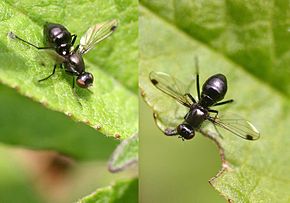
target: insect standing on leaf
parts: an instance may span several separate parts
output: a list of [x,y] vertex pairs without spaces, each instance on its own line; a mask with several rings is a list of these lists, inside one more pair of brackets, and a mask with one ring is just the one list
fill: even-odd
[[93,83],[94,78],[92,74],[85,71],[85,65],[82,56],[94,47],[94,46],[108,37],[116,30],[117,26],[117,20],[113,20],[98,24],[97,24],[89,28],[86,33],[82,36],[80,40],[80,44],[74,48],[73,46],[76,40],[77,35],[70,33],[62,24],[46,23],[44,26],[43,32],[44,38],[44,47],[39,47],[23,39],[11,32],[8,33],[9,37],[13,39],[17,39],[23,42],[28,45],[33,47],[39,50],[45,50],[55,59],[55,64],[52,73],[48,76],[42,79],[38,80],[38,82],[44,81],[51,77],[55,72],[57,66],[58,64],[60,68],[64,68],[65,72],[73,76],[72,86],[74,91],[75,85],[75,76],[77,85],[82,88],[86,88],[90,87]]
[[[188,112],[184,117],[184,121],[175,128],[170,128],[162,129],[165,135],[170,136],[179,135],[183,139],[189,140],[195,136],[195,131],[199,131],[201,129],[201,125],[207,120],[214,124],[217,131],[216,125],[238,136],[247,140],[254,140],[258,139],[260,135],[256,128],[249,122],[243,119],[223,119],[218,117],[218,111],[210,108],[212,107],[224,105],[233,102],[233,99],[222,101],[227,91],[227,78],[222,74],[216,74],[208,78],[202,86],[202,91],[200,92],[198,65],[197,58],[196,60],[196,84],[198,100],[196,101],[190,93],[181,91],[182,84],[175,78],[167,74],[160,72],[151,72],[149,76],[152,83],[155,87],[171,97],[181,104],[188,108]],[[154,119],[158,119],[156,115]]]

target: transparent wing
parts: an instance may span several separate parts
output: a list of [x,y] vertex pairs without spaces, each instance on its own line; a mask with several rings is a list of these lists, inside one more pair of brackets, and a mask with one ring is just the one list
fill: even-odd
[[57,53],[55,50],[50,49],[46,49],[42,51],[44,52],[50,56],[50,58],[52,58],[56,63],[60,64],[64,62],[65,60],[65,58]]
[[213,118],[213,116],[210,120],[211,122],[217,126],[222,128],[242,138],[248,140],[257,140],[260,136],[260,135],[259,131],[255,128],[253,124],[246,120],[241,118],[217,118]]
[[45,50],[39,50],[39,51],[35,58],[40,64],[41,66],[45,66],[50,68],[55,64],[62,64],[64,62],[65,58],[57,53],[57,52],[51,49],[47,49]]
[[89,28],[87,31],[82,37],[80,41],[79,50],[80,54],[84,54],[86,53],[94,47],[94,46],[108,37],[116,30],[118,24],[117,20],[113,19],[115,20],[108,21],[101,23],[95,25]]
[[161,72],[157,72],[151,71],[149,77],[152,83],[155,87],[163,92],[173,98],[177,101],[185,106],[190,107],[192,103],[189,98],[185,95],[186,93],[182,84],[175,78],[165,73]]

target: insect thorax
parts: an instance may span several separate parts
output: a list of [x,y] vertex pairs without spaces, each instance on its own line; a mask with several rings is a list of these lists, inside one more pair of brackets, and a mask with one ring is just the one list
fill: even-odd
[[191,107],[189,112],[186,114],[185,119],[184,117],[186,123],[190,124],[194,129],[198,129],[201,125],[206,119],[208,115],[208,110],[204,108],[197,104],[196,104]]
[[77,53],[73,53],[68,56],[67,55],[67,59],[64,63],[65,68],[67,72],[72,74],[75,75],[79,75],[83,73],[85,69],[85,65],[83,59],[81,55]]

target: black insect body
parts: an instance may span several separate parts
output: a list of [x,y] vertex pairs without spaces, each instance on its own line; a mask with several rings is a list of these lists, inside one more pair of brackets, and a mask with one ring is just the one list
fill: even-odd
[[[225,95],[227,91],[227,82],[226,77],[222,74],[216,74],[207,79],[202,88],[201,97],[199,103],[202,106],[206,108],[207,107],[209,107],[213,105],[219,101],[223,100]],[[231,102],[234,100],[228,100]]]
[[44,26],[43,31],[44,41],[44,45],[47,47],[55,49],[56,52],[60,55],[65,56],[70,54],[71,47],[74,45],[77,36],[75,35],[71,35],[71,34],[63,25],[59,24],[50,23],[46,23]]
[[[85,72],[85,65],[83,60],[82,55],[75,50],[70,51],[74,44],[77,36],[70,33],[63,25],[59,24],[49,23],[45,23],[43,31],[45,48],[51,48],[55,50],[59,55],[64,57],[63,64],[65,71],[69,74],[73,76],[77,76],[76,82],[81,88],[86,88],[92,85],[94,79],[92,74],[88,72]],[[47,79],[55,73],[55,66],[52,74],[45,78],[38,81],[42,81]],[[74,82],[73,85],[74,88]]]
[[[150,72],[150,79],[154,86],[166,94],[170,96],[189,109],[188,113],[184,117],[184,122],[180,124],[174,129],[167,128],[163,130],[165,134],[169,136],[178,135],[187,140],[192,139],[195,135],[195,131],[199,131],[203,123],[207,120],[211,122],[215,125],[223,128],[242,138],[249,140],[254,140],[259,138],[259,133],[253,125],[244,119],[225,119],[223,120],[218,117],[218,111],[210,108],[210,107],[222,105],[233,102],[232,99],[221,102],[224,98],[227,91],[227,78],[222,74],[216,74],[207,79],[203,85],[201,94],[200,95],[199,78],[199,74],[196,75],[196,82],[198,101],[193,98],[192,95],[186,92],[181,92],[181,85],[178,80],[162,72]],[[213,116],[210,114],[216,114]]]
[[85,65],[82,56],[94,47],[98,43],[105,39],[112,34],[115,30],[117,26],[117,21],[115,20],[104,22],[104,23],[97,24],[88,29],[84,36],[80,39],[80,44],[73,48],[73,46],[76,40],[77,36],[73,34],[73,35],[61,24],[50,23],[46,23],[43,30],[44,40],[44,47],[39,47],[25,40],[10,32],[9,35],[12,39],[17,39],[25,43],[38,49],[42,49],[46,50],[52,55],[56,62],[54,66],[53,71],[50,75],[38,81],[40,82],[46,80],[52,76],[55,72],[57,65],[64,69],[67,74],[74,76],[72,86],[74,90],[75,84],[75,76],[77,85],[82,88],[88,88],[93,84],[94,78],[92,74],[85,71]]

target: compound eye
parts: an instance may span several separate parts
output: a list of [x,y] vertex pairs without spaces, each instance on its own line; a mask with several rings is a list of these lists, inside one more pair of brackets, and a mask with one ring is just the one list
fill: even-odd
[[183,137],[183,138],[187,140],[192,139],[195,135],[194,129],[189,125],[187,124],[181,124],[177,127],[177,131],[179,135]]
[[79,87],[80,86],[82,88],[87,88],[93,84],[93,79],[94,81],[93,75],[90,73],[86,72],[78,76],[76,81]]

